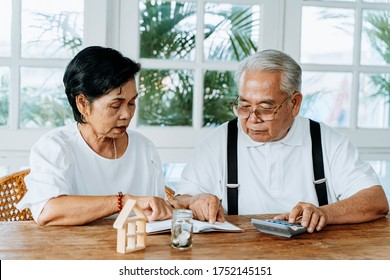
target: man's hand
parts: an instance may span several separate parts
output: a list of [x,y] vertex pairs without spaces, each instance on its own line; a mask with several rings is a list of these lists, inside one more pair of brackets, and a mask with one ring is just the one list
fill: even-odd
[[216,221],[223,222],[225,221],[223,208],[219,199],[217,196],[210,194],[203,193],[194,196],[184,195],[175,196],[175,200],[171,201],[171,204],[175,206],[175,208],[187,208],[192,210],[194,218],[203,221],[207,221],[210,223],[214,224]]
[[328,220],[327,213],[320,208],[310,203],[300,202],[291,209],[290,213],[285,214],[281,214],[274,217],[274,219],[279,219],[288,220],[289,223],[293,223],[300,222],[303,227],[307,228],[307,231],[310,233],[314,232],[314,230],[319,231],[323,229],[326,225]]

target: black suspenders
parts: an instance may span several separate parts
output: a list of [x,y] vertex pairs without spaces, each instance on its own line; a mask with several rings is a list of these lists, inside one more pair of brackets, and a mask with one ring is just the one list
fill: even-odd
[[227,170],[228,174],[227,193],[228,211],[228,215],[238,215],[238,178],[237,173],[238,175],[237,156],[237,139],[238,133],[237,122],[237,118],[228,122],[227,143]]
[[324,173],[323,159],[322,146],[321,137],[320,124],[310,119],[310,130],[312,146],[312,156],[314,175],[314,182],[318,200],[320,206],[328,204],[326,184],[326,179]]
[[[238,182],[237,151],[237,138],[238,134],[237,123],[237,118],[228,122],[227,143],[227,170],[228,174],[227,183],[227,191],[228,215],[238,215],[238,192],[239,186]],[[328,204],[326,185],[326,179],[324,175],[323,159],[321,138],[320,123],[310,120],[310,132],[312,143],[312,155],[314,175],[314,183],[319,203],[320,206]]]

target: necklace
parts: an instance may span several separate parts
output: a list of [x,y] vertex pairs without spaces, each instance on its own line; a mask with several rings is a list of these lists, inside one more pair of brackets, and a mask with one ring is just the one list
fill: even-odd
[[114,158],[116,161],[117,157],[117,151],[116,142],[114,138],[111,139],[113,139],[114,153]]

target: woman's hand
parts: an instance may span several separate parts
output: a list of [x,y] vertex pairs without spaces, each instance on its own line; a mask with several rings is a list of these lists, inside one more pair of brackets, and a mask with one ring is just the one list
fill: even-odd
[[144,212],[147,217],[148,217],[149,221],[164,220],[168,219],[172,217],[173,208],[162,198],[155,196],[135,196],[125,195],[124,198],[124,203],[129,199],[135,199]]

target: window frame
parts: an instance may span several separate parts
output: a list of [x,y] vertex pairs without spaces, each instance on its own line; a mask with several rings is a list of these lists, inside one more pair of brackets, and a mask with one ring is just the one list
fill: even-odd
[[352,80],[351,109],[351,113],[349,127],[345,128],[335,128],[340,132],[349,136],[353,144],[357,146],[359,150],[367,160],[390,160],[390,148],[388,140],[390,137],[390,128],[361,128],[357,126],[358,116],[358,108],[360,73],[377,73],[390,72],[390,65],[386,66],[382,66],[360,65],[360,55],[361,51],[360,46],[362,31],[362,9],[390,9],[390,3],[370,3],[357,0],[353,2],[331,1],[311,1],[299,0],[297,1],[286,1],[286,7],[285,32],[283,49],[299,62],[300,61],[301,27],[301,12],[303,6],[325,7],[332,8],[344,8],[355,9],[355,18],[353,60],[352,65],[322,65],[316,64],[300,63],[303,71],[320,71],[343,72],[350,72],[353,76]]

